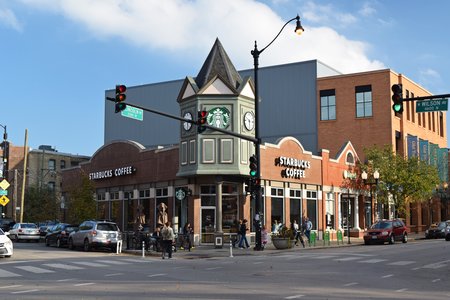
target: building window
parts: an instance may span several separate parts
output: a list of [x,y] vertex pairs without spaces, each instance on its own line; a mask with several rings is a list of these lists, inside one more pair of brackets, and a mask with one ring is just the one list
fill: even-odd
[[439,114],[439,126],[440,136],[443,137],[444,137],[443,117],[443,113],[441,111]]
[[[411,101],[406,103],[407,116],[407,120],[410,121],[410,114],[411,110],[410,109],[412,101],[411,103]],[[409,90],[406,89],[406,98],[409,98]]]
[[189,143],[189,160],[190,164],[195,164],[196,162],[196,140],[190,140]]
[[302,223],[301,213],[302,211],[302,200],[301,195],[302,191],[298,189],[291,189],[290,192],[290,219],[291,225],[295,219],[299,225],[300,224]]
[[222,139],[220,140],[221,146],[221,153],[220,162],[223,163],[233,163],[233,140],[231,139]]
[[326,225],[328,229],[335,229],[334,223],[335,217],[335,202],[334,193],[330,192],[326,194]]
[[56,161],[53,159],[49,159],[48,164],[48,170],[54,170],[52,171],[56,170]]
[[[412,118],[412,122],[415,123],[415,117],[416,113],[415,110],[416,102],[414,101],[409,101],[410,104],[411,102],[411,108]],[[411,98],[414,98],[414,93],[411,92]]]
[[154,220],[156,221],[154,225],[156,226],[160,226],[164,224],[164,222],[169,221],[170,219],[168,213],[169,215],[168,208],[168,189],[167,187],[165,188],[157,188],[156,191],[155,213]]
[[317,191],[308,191],[306,192],[307,198],[306,196],[307,204],[307,216],[312,223],[313,227],[312,228],[313,230],[317,229]]
[[203,157],[202,162],[205,163],[214,163],[215,159],[214,152],[215,154],[214,139],[203,139],[203,147],[202,151]]
[[143,199],[144,198],[150,198],[150,189],[145,189],[143,190],[139,190],[139,198]]
[[372,96],[371,85],[367,85],[363,86],[359,86],[355,87],[356,103],[356,117],[359,118],[366,117],[370,117],[373,115],[372,110]]
[[49,191],[54,192],[55,190],[55,182],[51,182],[53,181],[49,182],[48,182],[47,186],[48,186]]
[[321,120],[336,120],[336,100],[335,91],[336,90],[333,89],[329,90],[324,90],[320,91],[320,95],[321,115]]
[[182,142],[181,145],[181,165],[186,165],[187,163],[187,159],[188,155],[187,150],[187,142]]
[[281,188],[271,188],[271,224],[274,225],[276,220],[278,224],[279,223],[284,223],[284,209],[283,205],[284,195],[284,190]]
[[355,159],[354,158],[353,153],[349,152],[347,153],[346,162],[348,164],[353,164],[355,163]]
[[65,169],[66,167],[66,161],[65,160],[61,160],[60,163],[60,169]]

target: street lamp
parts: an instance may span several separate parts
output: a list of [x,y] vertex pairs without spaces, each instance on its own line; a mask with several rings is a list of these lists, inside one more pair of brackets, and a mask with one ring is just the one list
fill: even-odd
[[254,60],[254,73],[255,95],[255,136],[256,142],[254,143],[255,149],[255,153],[257,165],[257,170],[255,179],[257,183],[256,193],[255,214],[254,220],[256,233],[256,241],[255,250],[262,250],[261,237],[261,218],[262,214],[261,210],[262,204],[260,182],[261,176],[260,151],[261,139],[259,129],[259,97],[258,82],[259,58],[260,54],[272,44],[278,37],[286,26],[292,21],[296,20],[296,27],[295,31],[298,35],[302,34],[304,30],[300,22],[300,17],[297,15],[296,17],[291,19],[285,23],[281,29],[272,41],[266,46],[260,50],[259,50],[257,46],[257,42],[255,40],[254,48],[251,52]]
[[8,159],[7,154],[8,150],[7,149],[7,127],[5,124],[4,126],[0,124],[0,128],[1,126],[4,130],[3,138],[2,163],[2,172],[0,177],[5,178],[7,178],[7,170],[8,172],[7,163]]
[[[371,214],[370,225],[373,224],[373,215],[372,210],[374,206],[373,196],[372,189],[373,186],[377,186],[380,174],[379,174],[378,170],[375,170],[374,174],[373,172],[373,177],[374,181],[368,181],[368,175],[366,171],[363,171],[361,175],[362,180],[363,178],[363,183],[370,186],[370,191],[371,207],[370,205],[371,210]],[[378,208],[376,213],[379,213]],[[375,192],[375,196],[376,198],[376,194]]]

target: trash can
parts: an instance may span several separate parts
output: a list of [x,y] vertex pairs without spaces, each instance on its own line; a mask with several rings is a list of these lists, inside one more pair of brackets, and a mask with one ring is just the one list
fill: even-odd
[[215,248],[223,248],[223,232],[215,232],[214,235],[214,244]]

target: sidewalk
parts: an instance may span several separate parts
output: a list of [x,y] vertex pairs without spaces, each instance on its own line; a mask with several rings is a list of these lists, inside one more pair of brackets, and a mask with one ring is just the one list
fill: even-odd
[[[270,242],[263,251],[257,251],[253,250],[254,245],[247,249],[231,248],[229,244],[224,244],[222,248],[216,248],[212,245],[203,245],[197,246],[190,251],[177,249],[177,252],[173,252],[173,257],[177,258],[190,259],[215,258],[222,257],[258,255],[270,255],[282,253],[287,253],[309,251],[319,249],[345,247],[360,246],[364,246],[364,240],[361,238],[350,238],[350,243],[349,245],[348,240],[345,236],[343,243],[341,241],[338,245],[336,241],[331,241],[330,245],[326,244],[321,240],[317,240],[315,245],[308,246],[307,242],[305,248],[300,244],[289,249],[277,250]],[[417,240],[423,239],[423,234],[410,233],[408,242],[413,242]],[[160,257],[162,253],[153,251],[145,251],[145,257]],[[122,253],[132,254],[142,256],[142,250],[129,250],[123,249]]]

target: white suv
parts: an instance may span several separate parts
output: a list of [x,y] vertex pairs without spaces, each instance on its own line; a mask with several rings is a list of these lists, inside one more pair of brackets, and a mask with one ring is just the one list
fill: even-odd
[[93,248],[99,249],[100,248],[108,248],[112,250],[110,251],[116,252],[117,242],[121,239],[121,235],[118,227],[115,222],[106,221],[88,220],[80,224],[78,230],[73,232],[69,235],[68,245],[70,250],[76,247],[82,247],[84,251],[88,251]]

